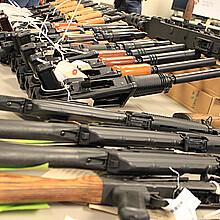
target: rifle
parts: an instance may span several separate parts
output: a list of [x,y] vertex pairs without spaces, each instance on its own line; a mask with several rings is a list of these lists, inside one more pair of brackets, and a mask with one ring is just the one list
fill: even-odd
[[217,180],[213,178],[213,182],[208,182],[184,179],[180,179],[178,189],[176,179],[169,178],[165,179],[155,178],[144,179],[140,178],[134,178],[130,176],[125,176],[123,177],[110,175],[106,176],[90,176],[67,180],[52,179],[48,178],[24,176],[20,175],[6,174],[1,173],[1,175],[0,203],[5,204],[12,203],[45,202],[68,201],[78,203],[112,205],[118,206],[118,212],[120,219],[135,219],[140,220],[144,219],[148,220],[149,216],[146,207],[151,207],[156,208],[168,206],[168,202],[163,198],[175,198],[182,189],[187,188],[197,197],[201,200],[201,206],[208,207],[219,207],[219,196],[217,192]]
[[150,21],[145,22],[145,30],[148,34],[149,37],[152,38],[163,40],[164,39],[169,40],[176,43],[184,43],[188,49],[196,49],[208,57],[214,57],[218,59],[220,58],[220,52],[219,48],[220,42],[220,38],[211,34],[207,34],[197,30],[188,29],[188,28],[176,25],[169,21],[161,18],[152,17]]
[[0,137],[2,138],[44,140],[49,140],[63,142],[69,142],[84,146],[103,146],[136,147],[163,148],[171,148],[193,152],[220,152],[220,136],[207,134],[181,132],[175,133],[156,131],[143,130],[120,126],[81,125],[77,124],[59,123],[52,123],[28,121],[22,121],[6,120],[2,119],[0,122]]
[[130,150],[122,149],[118,150],[116,149],[94,148],[71,146],[64,146],[66,145],[59,146],[53,145],[47,146],[29,145],[15,144],[7,142],[0,142],[0,149],[1,153],[0,158],[0,166],[6,168],[17,168],[37,166],[45,163],[49,163],[49,167],[58,168],[71,168],[86,169],[100,171],[104,171],[109,174],[120,175],[145,176],[154,175],[170,175],[175,176],[170,167],[175,170],[181,175],[188,173],[193,174],[200,174],[200,180],[207,181],[208,179],[208,175],[220,175],[219,160],[219,155],[189,155],[181,153],[176,153],[172,151],[168,151],[140,149],[128,149]]
[[[121,55],[122,53],[124,57],[125,56],[127,55],[127,59],[129,60],[133,60],[131,64],[135,63],[134,59],[136,59],[133,57],[139,57],[147,55],[162,53],[176,51],[183,50],[185,49],[185,45],[183,44],[178,44],[174,45],[169,45],[152,47],[148,48],[132,49],[128,51],[124,50],[119,50]],[[80,56],[76,56],[73,58],[74,60],[79,59],[83,59],[83,60],[88,62],[92,64],[93,63],[101,62],[103,60],[97,59],[86,59],[86,61],[84,56],[83,58],[83,55],[78,55]],[[96,58],[99,54],[96,53],[98,52],[94,52],[89,54],[91,58]],[[120,61],[120,59],[126,59],[124,58],[116,57],[116,61]],[[114,56],[114,51],[112,52],[113,56],[110,58],[114,58],[115,54]],[[87,56],[86,58],[89,58],[88,54],[85,55]],[[130,64],[128,63],[123,63],[122,61],[122,64]],[[119,53],[117,50],[116,53]],[[98,53],[100,53],[99,51]]]
[[[169,41],[165,41],[147,40],[137,40],[133,41],[122,41],[114,43],[109,44],[93,45],[85,45],[83,44],[75,46],[69,46],[73,49],[80,50],[87,52],[93,50],[97,51],[98,50],[124,50],[128,51],[132,49],[137,49],[151,47],[167,45],[171,44],[171,42]],[[91,29],[95,32],[97,32],[100,30],[104,30],[107,28],[105,27],[94,27]],[[117,28],[115,29],[120,29],[124,26],[112,26],[111,27],[107,27],[108,29]]]
[[[114,71],[120,71],[122,76],[131,75],[133,76],[140,75],[154,74],[165,73],[176,71],[202,67],[215,65],[217,63],[216,62],[215,58],[198,59],[196,60],[184,61],[172,63],[156,65],[152,66],[146,63],[138,64],[130,64],[129,66],[129,62],[134,61],[135,61],[133,56],[131,60],[130,57],[102,57],[101,59],[103,63],[107,66],[105,67],[89,69],[82,70],[82,72],[86,74],[88,77],[93,78],[94,74],[97,78],[104,76],[110,76],[110,73]],[[161,56],[160,56],[160,58],[165,58]],[[93,66],[93,67],[97,64],[91,66]],[[154,56],[153,54],[151,57]],[[167,59],[169,59],[168,56]]]
[[128,111],[116,111],[93,107],[88,106],[79,102],[74,102],[43,100],[33,100],[24,98],[7,96],[0,95],[0,110],[9,111],[13,112],[20,115],[22,117],[28,118],[31,120],[43,120],[50,121],[48,120],[59,121],[76,121],[80,123],[84,123],[88,124],[93,123],[102,123],[114,125],[120,125],[139,128],[146,130],[171,131],[169,132],[176,131],[193,132],[213,134],[217,134],[218,133],[206,124],[202,124],[189,121],[147,113],[139,113]]
[[173,116],[175,118],[179,118],[191,121],[195,121],[203,124],[206,124],[213,127],[214,128],[220,127],[220,117],[218,116],[205,114],[195,113],[174,113]]
[[172,84],[176,84],[211,78],[220,77],[220,71],[216,69],[194,72],[175,75],[170,77],[165,73],[136,76],[128,75],[124,77],[120,77],[103,79],[96,80],[88,79],[67,79],[66,84],[68,84],[68,88],[69,92],[67,94],[67,91],[56,78],[53,72],[53,66],[46,64],[41,64],[37,66],[37,75],[41,83],[41,88],[35,87],[31,98],[46,99],[61,99],[66,100],[67,95],[70,94],[72,99],[93,98],[95,106],[123,106],[126,102],[131,96],[136,97],[164,92],[167,93],[172,86]]

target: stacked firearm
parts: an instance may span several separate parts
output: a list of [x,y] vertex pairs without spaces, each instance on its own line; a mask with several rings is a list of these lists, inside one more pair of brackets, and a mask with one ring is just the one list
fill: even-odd
[[[15,112],[28,121],[0,120],[0,138],[50,140],[67,144],[62,146],[33,146],[0,142],[0,167],[23,167],[49,163],[50,167],[75,168],[89,169],[97,171],[103,171],[105,175],[79,178],[72,180],[61,180],[1,174],[0,203],[8,203],[50,201],[67,201],[98,204],[116,205],[121,219],[150,219],[146,207],[158,208],[168,206],[167,198],[176,198],[183,188],[187,188],[201,200],[201,206],[212,207],[220,207],[218,178],[209,175],[220,176],[219,167],[220,138],[218,129],[210,126],[210,117],[204,116],[201,124],[190,120],[179,119],[175,117],[190,118],[182,114],[167,117],[146,113],[107,110],[97,107],[123,106],[131,96],[136,97],[169,91],[173,84],[177,84],[220,76],[220,69],[214,69],[173,75],[168,73],[175,71],[215,65],[215,58],[201,58],[200,50],[187,50],[184,44],[173,44],[169,41],[161,41],[146,39],[146,32],[140,32],[132,26],[128,26],[125,22],[109,23],[125,19],[132,25],[138,23],[141,27],[150,19],[146,16],[128,15],[88,1],[53,1],[48,4],[31,8],[32,18],[39,20],[28,23],[24,21],[14,30],[4,12],[0,20],[3,31],[0,33],[1,45],[0,51],[1,62],[9,65],[16,74],[20,87],[27,91],[28,99],[16,97],[0,96],[0,110]],[[74,63],[71,76],[66,77],[61,71],[57,74],[59,68],[64,69],[69,63]],[[180,176],[187,173],[200,175],[200,180],[193,180]],[[93,98],[95,108],[76,100]],[[212,117],[212,121],[220,120]],[[176,148],[183,153],[176,152]],[[68,24],[67,19],[72,20]]]

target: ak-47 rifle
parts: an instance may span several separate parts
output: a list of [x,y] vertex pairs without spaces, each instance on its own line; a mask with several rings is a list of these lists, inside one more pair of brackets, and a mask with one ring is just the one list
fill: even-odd
[[93,98],[95,106],[123,106],[126,102],[131,96],[136,97],[164,92],[168,92],[172,85],[182,83],[218,77],[220,76],[220,70],[216,69],[194,72],[174,75],[170,77],[165,73],[136,76],[129,75],[122,77],[102,79],[97,80],[77,78],[73,79],[68,79],[65,83],[68,87],[68,91],[67,93],[66,87],[62,86],[55,76],[53,72],[53,66],[46,64],[39,64],[36,69],[37,75],[41,83],[41,88],[35,87],[32,96],[33,98],[44,99],[62,99],[66,100],[68,94],[70,95],[72,99]]
[[120,126],[81,125],[77,124],[61,123],[52,123],[27,121],[0,120],[0,137],[2,138],[44,140],[49,140],[63,142],[69,142],[84,146],[105,146],[134,147],[165,148],[170,148],[179,149],[184,151],[201,152],[213,152],[220,153],[220,136],[207,134],[181,132],[173,133],[157,131],[142,130],[138,129]]
[[70,168],[87,169],[99,171],[105,171],[109,174],[120,175],[147,176],[152,175],[175,175],[170,167],[176,171],[181,175],[188,173],[193,174],[199,174],[201,180],[205,181],[209,180],[207,174],[220,176],[219,159],[219,155],[189,155],[181,153],[175,153],[172,151],[168,151],[140,149],[112,149],[71,146],[56,146],[56,144],[48,146],[14,144],[9,142],[0,142],[0,166],[6,168],[17,168],[37,166],[45,163],[49,163],[49,167],[58,168]]
[[134,178],[131,176],[89,176],[66,180],[53,179],[40,177],[34,177],[1,173],[0,178],[1,187],[0,192],[1,195],[0,200],[0,204],[38,202],[46,202],[67,201],[86,204],[98,204],[119,206],[118,212],[120,219],[124,220],[128,219],[145,220],[149,220],[149,216],[146,207],[160,208],[168,205],[168,202],[164,198],[174,198],[180,193],[182,189],[186,188],[192,192],[197,197],[201,200],[201,206],[206,207],[219,207],[219,196],[217,191],[218,187],[217,179],[213,179],[213,182],[209,182],[183,179],[180,178],[178,189],[176,178],[148,178],[150,179]]
[[189,29],[185,27],[176,25],[171,21],[160,18],[154,17],[152,17],[151,20],[146,22],[145,25],[145,30],[150,38],[161,39],[159,40],[167,39],[173,42],[178,43],[184,43],[188,49],[196,49],[200,51],[202,53],[209,57],[214,57],[218,59],[220,58],[220,52],[219,48],[220,42],[220,38],[216,36],[211,34],[207,34],[198,30]]
[[206,124],[202,124],[195,122],[152,114],[144,112],[140,113],[128,111],[118,111],[103,109],[101,108],[91,107],[79,102],[75,102],[43,100],[29,99],[17,97],[5,96],[0,95],[0,110],[9,111],[16,113],[23,117],[36,120],[57,121],[68,121],[66,122],[76,121],[80,123],[84,123],[88,124],[95,123],[103,123],[111,125],[119,125],[142,129],[147,130],[153,130],[175,132],[179,131],[190,132],[204,133],[211,134],[217,134],[216,131]]
[[[163,198],[174,198],[180,193],[182,189],[186,188],[192,192],[197,197],[201,200],[201,206],[206,207],[219,207],[218,179],[212,178],[210,182],[206,181],[190,180],[186,178],[178,178],[178,186],[176,178],[169,177],[165,178],[155,177],[144,178],[143,176],[124,175],[122,176],[116,175],[90,176],[69,180],[64,180],[16,175],[2,173],[0,176],[0,204],[7,204],[12,203],[45,202],[69,201],[78,203],[112,205],[117,206],[119,217],[124,220],[127,219],[148,220],[149,216],[146,207],[160,208],[168,205],[168,202]],[[112,166],[117,165],[114,160]],[[100,161],[98,157],[98,164]],[[81,156],[80,152],[77,153]]]

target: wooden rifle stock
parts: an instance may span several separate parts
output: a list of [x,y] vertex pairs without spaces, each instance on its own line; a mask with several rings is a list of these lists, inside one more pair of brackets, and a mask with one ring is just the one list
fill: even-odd
[[36,177],[27,176],[1,173],[0,176],[0,204],[21,203],[49,202],[64,201],[69,201],[79,203],[83,203],[100,204],[102,199],[103,187],[103,183],[100,177],[96,176],[88,176],[75,179],[71,179],[65,180]]
[[[56,1],[50,2],[51,7],[52,6],[56,6],[64,2],[65,1],[67,0],[58,0],[60,1]],[[66,2],[72,1],[70,0]]]
[[126,55],[120,57],[116,56],[118,57],[103,57],[99,58],[100,62],[105,62],[106,66],[107,67],[111,67],[115,65],[122,65],[135,64],[135,60],[133,56],[124,56]]
[[[126,51],[124,50],[101,50],[96,52],[98,52],[98,57],[100,60],[101,62],[101,58],[111,57],[109,58],[112,59],[115,57],[122,57],[126,56]],[[90,51],[92,52],[95,50]]]
[[[62,15],[67,13],[70,12],[74,12],[77,6],[78,5],[74,6],[73,6],[65,8],[60,9],[58,8],[60,10],[60,14]],[[77,11],[78,11],[82,9],[84,9],[84,5],[82,4],[80,4]]]
[[184,21],[190,21],[192,16],[193,11],[195,3],[195,0],[189,0],[186,7],[184,17]]
[[97,18],[89,20],[85,22],[79,22],[78,24],[82,26],[85,25],[100,24],[105,24],[105,21],[103,17],[101,18]]
[[83,14],[85,15],[75,17],[75,18],[77,21],[78,22],[83,22],[93,19],[97,18],[101,18],[102,16],[102,12],[98,11],[94,11],[94,12],[87,14]]
[[120,70],[122,74],[122,78],[123,77],[127,75],[130,75],[135,76],[142,75],[151,74],[152,70],[151,72],[151,66],[148,64],[136,64],[134,65],[122,65],[116,66],[116,65],[112,67],[113,71]]
[[74,6],[77,6],[78,2],[74,1],[69,1],[59,6],[58,9],[66,8]]

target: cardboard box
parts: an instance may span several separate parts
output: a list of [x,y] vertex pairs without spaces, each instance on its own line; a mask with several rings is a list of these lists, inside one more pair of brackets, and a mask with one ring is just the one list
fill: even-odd
[[201,90],[189,83],[185,83],[185,84],[174,85],[173,87],[167,95],[191,111],[194,112],[207,114],[220,115],[220,96],[214,93],[211,95]]
[[215,96],[216,95],[220,96],[220,77],[217,78],[204,80],[193,82],[189,83],[192,85],[205,92],[207,92],[207,93]]

